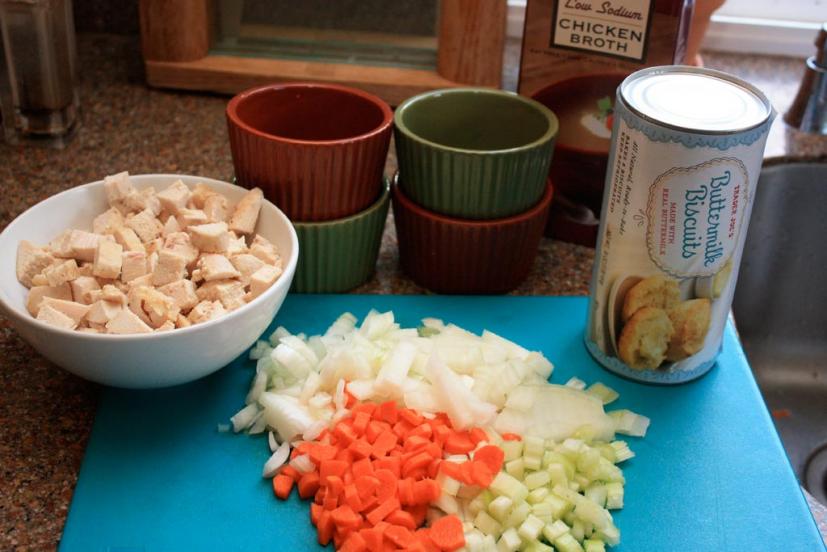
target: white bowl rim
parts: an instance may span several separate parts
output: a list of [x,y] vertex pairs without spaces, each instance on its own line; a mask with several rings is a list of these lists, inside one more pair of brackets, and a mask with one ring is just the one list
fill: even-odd
[[[256,304],[277,291],[279,281],[285,276],[291,276],[295,271],[299,254],[298,237],[291,221],[277,206],[265,198],[263,201],[272,206],[276,212],[288,224],[292,253],[279,279],[264,292],[249,303],[220,317],[190,326],[161,332],[126,334],[107,334],[84,332],[59,328],[38,320],[27,312],[23,313],[17,308],[7,302],[5,292],[0,292],[0,306],[5,313],[49,333],[68,335],[81,339],[92,341],[103,339],[111,341],[146,341],[168,339],[183,335],[197,332],[237,318],[252,309]],[[103,186],[103,179],[73,187],[53,195],[35,204],[19,215],[0,233],[0,237],[19,223],[31,211],[48,202],[59,201],[61,197],[80,189]],[[195,179],[206,184],[218,184],[247,191],[247,189],[231,183],[197,175],[157,173],[150,174],[129,174],[130,178],[134,177],[179,179],[183,177],[189,179]]]

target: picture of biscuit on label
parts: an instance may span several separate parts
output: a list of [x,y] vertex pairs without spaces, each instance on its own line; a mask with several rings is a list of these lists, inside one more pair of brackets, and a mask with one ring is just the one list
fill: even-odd
[[720,297],[728,283],[732,272],[732,261],[730,258],[718,272],[711,276],[696,278],[694,286],[694,290],[697,297],[712,299],[716,299]]
[[657,369],[666,361],[674,362],[685,359],[701,350],[710,325],[711,311],[711,300],[704,298],[682,301],[678,280],[657,275],[642,279],[627,291],[623,299],[621,315],[623,326],[619,336],[616,349],[620,359],[630,367],[638,370]]

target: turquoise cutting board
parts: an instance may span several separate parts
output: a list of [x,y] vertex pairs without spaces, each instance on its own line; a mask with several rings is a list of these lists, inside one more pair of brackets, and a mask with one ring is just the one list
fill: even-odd
[[[486,328],[546,355],[556,366],[551,380],[562,384],[574,375],[588,382],[599,380],[620,392],[621,398],[610,408],[629,408],[653,419],[645,439],[628,439],[637,456],[623,465],[627,482],[624,509],[614,515],[623,537],[616,551],[726,551],[809,552],[825,549],[732,327],[728,328],[718,366],[697,382],[673,387],[656,387],[623,380],[601,369],[588,355],[582,340],[587,300],[568,297],[325,296],[290,295],[273,323],[295,332],[320,333],[344,310],[362,318],[370,309],[393,310],[400,324],[414,327],[422,317],[435,316],[478,332]],[[102,390],[99,407],[60,546],[62,552],[126,552],[237,550],[285,551],[318,549],[307,506],[294,496],[287,503],[276,500],[260,469],[268,456],[266,438],[216,432],[244,402],[254,363],[242,357],[218,373],[194,383],[165,390],[138,392],[106,388]]]

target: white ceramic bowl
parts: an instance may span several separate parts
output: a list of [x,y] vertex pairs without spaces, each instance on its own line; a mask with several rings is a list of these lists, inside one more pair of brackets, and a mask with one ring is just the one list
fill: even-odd
[[[24,307],[28,291],[16,278],[15,261],[18,244],[24,239],[40,245],[46,244],[65,228],[90,229],[93,218],[107,208],[103,182],[98,181],[65,191],[39,203],[16,218],[0,235],[0,307],[23,338],[45,357],[57,365],[85,379],[112,386],[131,388],[155,388],[185,383],[207,375],[226,365],[252,344],[265,330],[283,303],[294,276],[299,252],[297,236],[289,219],[271,202],[264,200],[256,231],[277,246],[284,262],[283,273],[274,285],[250,303],[220,318],[186,328],[150,334],[124,335],[91,334],[55,328],[33,318]],[[132,175],[131,180],[138,190],[152,185],[159,191],[179,178],[189,186],[202,182],[236,202],[247,190],[222,181],[185,175]]]

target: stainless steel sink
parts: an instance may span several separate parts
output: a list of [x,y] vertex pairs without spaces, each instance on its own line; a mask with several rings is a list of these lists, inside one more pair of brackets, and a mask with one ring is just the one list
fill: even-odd
[[760,176],[733,305],[735,320],[748,358],[796,473],[806,489],[823,503],[827,505],[827,163],[792,163],[765,167]]

